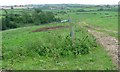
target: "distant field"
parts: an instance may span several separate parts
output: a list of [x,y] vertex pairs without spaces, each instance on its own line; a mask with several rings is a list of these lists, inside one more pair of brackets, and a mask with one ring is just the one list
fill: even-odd
[[[68,13],[71,17],[73,22],[75,21],[78,22],[82,22],[80,23],[85,22],[91,25],[100,26],[100,27],[105,28],[111,30],[116,30],[117,32],[118,28],[118,13],[116,12],[112,12],[108,11],[108,12],[103,11],[101,12],[80,12],[72,13]],[[65,15],[61,15],[59,16],[65,18],[63,19],[68,19],[68,18],[67,14]],[[109,15],[106,15],[107,14]]]
[[[93,25],[92,26],[101,28],[101,30],[99,30],[107,33],[111,35],[111,36],[118,37],[118,34],[116,34],[118,31],[118,12],[104,11],[97,11],[95,12],[74,12],[63,15],[61,13],[59,16],[64,18],[62,19],[68,19],[68,15],[72,17],[70,18],[73,20],[70,20],[74,23],[72,24],[77,24],[81,23],[79,24],[84,25],[84,24],[87,25],[85,24],[89,25]],[[111,32],[111,31],[115,31],[116,33]]]

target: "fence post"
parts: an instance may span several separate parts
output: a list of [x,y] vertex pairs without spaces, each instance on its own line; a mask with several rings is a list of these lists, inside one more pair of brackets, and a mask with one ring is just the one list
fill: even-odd
[[70,35],[72,42],[72,46],[74,46],[74,29],[73,25],[71,21],[71,17],[68,15],[69,18],[68,21],[70,25]]

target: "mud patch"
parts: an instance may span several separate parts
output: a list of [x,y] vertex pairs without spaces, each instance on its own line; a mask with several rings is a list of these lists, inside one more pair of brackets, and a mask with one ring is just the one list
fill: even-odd
[[45,31],[58,29],[63,28],[69,28],[69,26],[55,26],[51,27],[45,27],[34,30],[31,32],[38,32]]

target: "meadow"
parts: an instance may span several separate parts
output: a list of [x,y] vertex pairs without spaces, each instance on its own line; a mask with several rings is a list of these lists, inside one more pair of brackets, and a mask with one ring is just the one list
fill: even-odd
[[[114,37],[118,38],[118,13],[117,12],[113,12],[107,11],[109,12],[103,11],[101,12],[96,12],[82,13],[75,13],[78,15],[74,18],[78,18],[76,17],[80,18],[78,19],[78,23],[80,20],[81,25],[89,25],[95,27],[93,28],[98,28],[99,30],[100,31],[108,34]],[[76,15],[74,14],[73,14],[74,16]]]
[[[104,69],[102,70],[111,69],[115,69],[115,65],[113,65],[111,59],[107,54],[106,52],[100,45],[96,44],[95,40],[91,35],[85,40],[84,45],[85,46],[89,47],[89,53],[87,54],[81,54],[75,55],[71,53],[73,52],[68,49],[72,47],[66,47],[67,45],[65,44],[70,42],[65,42],[65,38],[68,34],[69,36],[69,29],[61,29],[52,31],[40,32],[35,32],[37,33],[31,32],[31,31],[38,28],[43,27],[48,25],[43,25],[45,26],[37,26],[24,28],[20,28],[6,31],[3,32],[3,40],[2,44],[3,48],[2,53],[3,51],[3,57],[2,68],[4,69],[8,69],[27,70],[25,69],[30,70],[34,69],[36,70],[43,69],[41,70],[48,69],[59,69],[61,70],[68,69],[89,70],[95,70]],[[82,46],[80,46],[82,39],[88,35],[88,33],[83,31],[82,32],[79,26],[78,28],[76,28],[76,36],[77,38],[81,39],[76,45],[76,46],[78,45],[80,49],[84,47]],[[39,47],[43,45],[46,49],[49,48],[52,49],[53,52],[47,53],[46,55],[38,53],[42,51],[38,51],[41,47]],[[64,53],[62,55],[59,53],[60,51]],[[36,51],[33,49],[39,49]],[[61,36],[61,38],[59,38],[57,37]],[[65,50],[63,49],[67,49],[67,51]],[[54,26],[56,25],[58,24],[55,24]],[[53,25],[51,25],[49,26],[53,26]],[[59,24],[58,25],[62,25],[60,24]],[[48,50],[44,50],[46,51]],[[44,52],[43,50],[42,52]],[[80,34],[82,35],[79,35]]]
[[[114,65],[111,58],[107,53],[105,49],[98,43],[97,42],[95,38],[89,33],[85,27],[87,25],[101,28],[101,30],[99,30],[117,38],[117,34],[111,32],[105,31],[108,30],[112,30],[117,31],[118,27],[117,22],[118,17],[117,12],[109,11],[104,11],[84,12],[77,12],[78,9],[75,9],[71,8],[72,12],[67,12],[66,14],[58,13],[55,17],[59,17],[63,20],[67,20],[69,15],[71,18],[71,23],[74,28],[74,32],[75,36],[74,37],[74,41],[71,40],[70,33],[71,32],[70,28],[64,28],[52,30],[37,32],[31,32],[34,30],[45,27],[62,26],[70,26],[70,22],[63,23],[57,22],[46,24],[34,26],[23,27],[2,31],[2,69],[24,70],[116,70],[116,65]],[[92,7],[94,8],[89,8],[86,10],[95,10],[96,8]],[[54,11],[52,12],[56,13],[59,11]],[[63,11],[67,11],[69,10],[65,10]],[[46,10],[49,11],[51,10]]]

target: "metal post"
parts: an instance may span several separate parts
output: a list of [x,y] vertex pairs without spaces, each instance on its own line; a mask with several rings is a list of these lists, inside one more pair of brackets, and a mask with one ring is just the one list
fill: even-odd
[[70,24],[70,35],[72,42],[72,47],[74,44],[74,28],[72,23],[71,22],[71,18],[68,14],[69,20],[68,20]]

